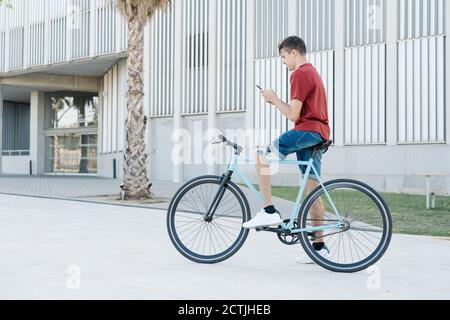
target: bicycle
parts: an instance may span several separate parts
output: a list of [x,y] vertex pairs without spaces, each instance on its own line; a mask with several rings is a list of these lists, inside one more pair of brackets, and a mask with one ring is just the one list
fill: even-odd
[[[286,245],[300,244],[311,259],[319,265],[330,271],[350,273],[364,270],[377,262],[386,252],[392,236],[392,221],[389,209],[382,197],[372,188],[366,184],[356,180],[342,179],[324,182],[318,177],[320,185],[316,188],[302,201],[303,195],[309,175],[313,171],[318,178],[317,171],[313,164],[313,159],[316,152],[326,152],[333,142],[327,141],[311,148],[313,155],[309,161],[300,161],[273,159],[267,161],[272,164],[307,166],[290,218],[283,221],[281,225],[273,227],[256,228],[257,232],[271,232],[277,234],[279,240]],[[209,264],[219,263],[233,256],[243,245],[249,233],[249,229],[243,229],[242,224],[251,218],[250,208],[246,197],[238,185],[231,180],[234,173],[238,175],[249,189],[262,201],[261,195],[239,168],[239,162],[249,163],[250,159],[241,159],[242,147],[229,141],[224,136],[219,136],[220,141],[233,149],[228,169],[222,176],[207,175],[196,178],[186,183],[177,191],[168,208],[167,225],[169,236],[176,249],[185,257],[193,262]],[[325,257],[313,249],[313,241],[323,240],[331,253]]]

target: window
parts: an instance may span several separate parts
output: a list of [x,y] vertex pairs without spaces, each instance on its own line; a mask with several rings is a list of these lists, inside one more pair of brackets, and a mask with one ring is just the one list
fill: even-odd
[[5,156],[25,156],[29,155],[30,145],[30,105],[21,103],[9,102],[4,102],[3,111],[3,132],[2,155]]
[[85,128],[98,128],[98,97],[86,95],[75,96],[57,95],[49,95],[47,98],[47,106],[45,111],[46,115],[46,129],[62,129]]

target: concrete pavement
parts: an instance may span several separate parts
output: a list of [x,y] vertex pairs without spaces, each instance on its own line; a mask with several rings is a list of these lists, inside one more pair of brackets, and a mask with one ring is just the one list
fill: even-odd
[[301,253],[301,246],[288,247],[281,244],[273,234],[252,233],[240,251],[230,259],[218,265],[199,265],[186,260],[172,246],[166,230],[165,211],[149,209],[5,195],[0,195],[0,299],[446,299],[450,298],[450,240],[427,237],[394,235],[389,251],[373,269],[355,274],[339,274],[330,272],[315,265],[297,265],[294,258]]

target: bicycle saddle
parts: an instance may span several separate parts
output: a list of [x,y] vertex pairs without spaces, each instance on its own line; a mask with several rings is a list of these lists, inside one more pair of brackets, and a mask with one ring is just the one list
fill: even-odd
[[331,140],[321,142],[321,143],[307,149],[319,151],[323,149],[325,154],[328,150],[328,148],[332,145],[333,141]]

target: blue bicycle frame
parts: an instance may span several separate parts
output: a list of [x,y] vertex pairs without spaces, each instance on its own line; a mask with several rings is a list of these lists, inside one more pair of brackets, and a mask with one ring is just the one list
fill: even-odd
[[[277,163],[283,165],[303,165],[307,167],[294,207],[292,211],[289,223],[282,223],[282,228],[284,231],[288,231],[293,234],[304,232],[310,232],[331,230],[340,229],[343,225],[343,221],[330,196],[317,172],[317,171],[313,164],[313,159],[311,158],[308,162],[304,161],[285,160],[275,159],[268,159],[268,163],[271,164]],[[318,227],[310,227],[302,229],[293,229],[295,220],[301,205],[301,200],[303,196],[308,178],[312,170],[314,172],[330,203],[336,216],[339,220],[340,223]],[[247,164],[252,162],[248,159],[242,159],[234,152],[233,152],[228,170],[230,173],[235,173],[243,180],[245,184],[256,196],[263,203],[263,198],[260,192],[256,190],[256,189],[245,175],[239,168],[238,163],[243,163]]]

